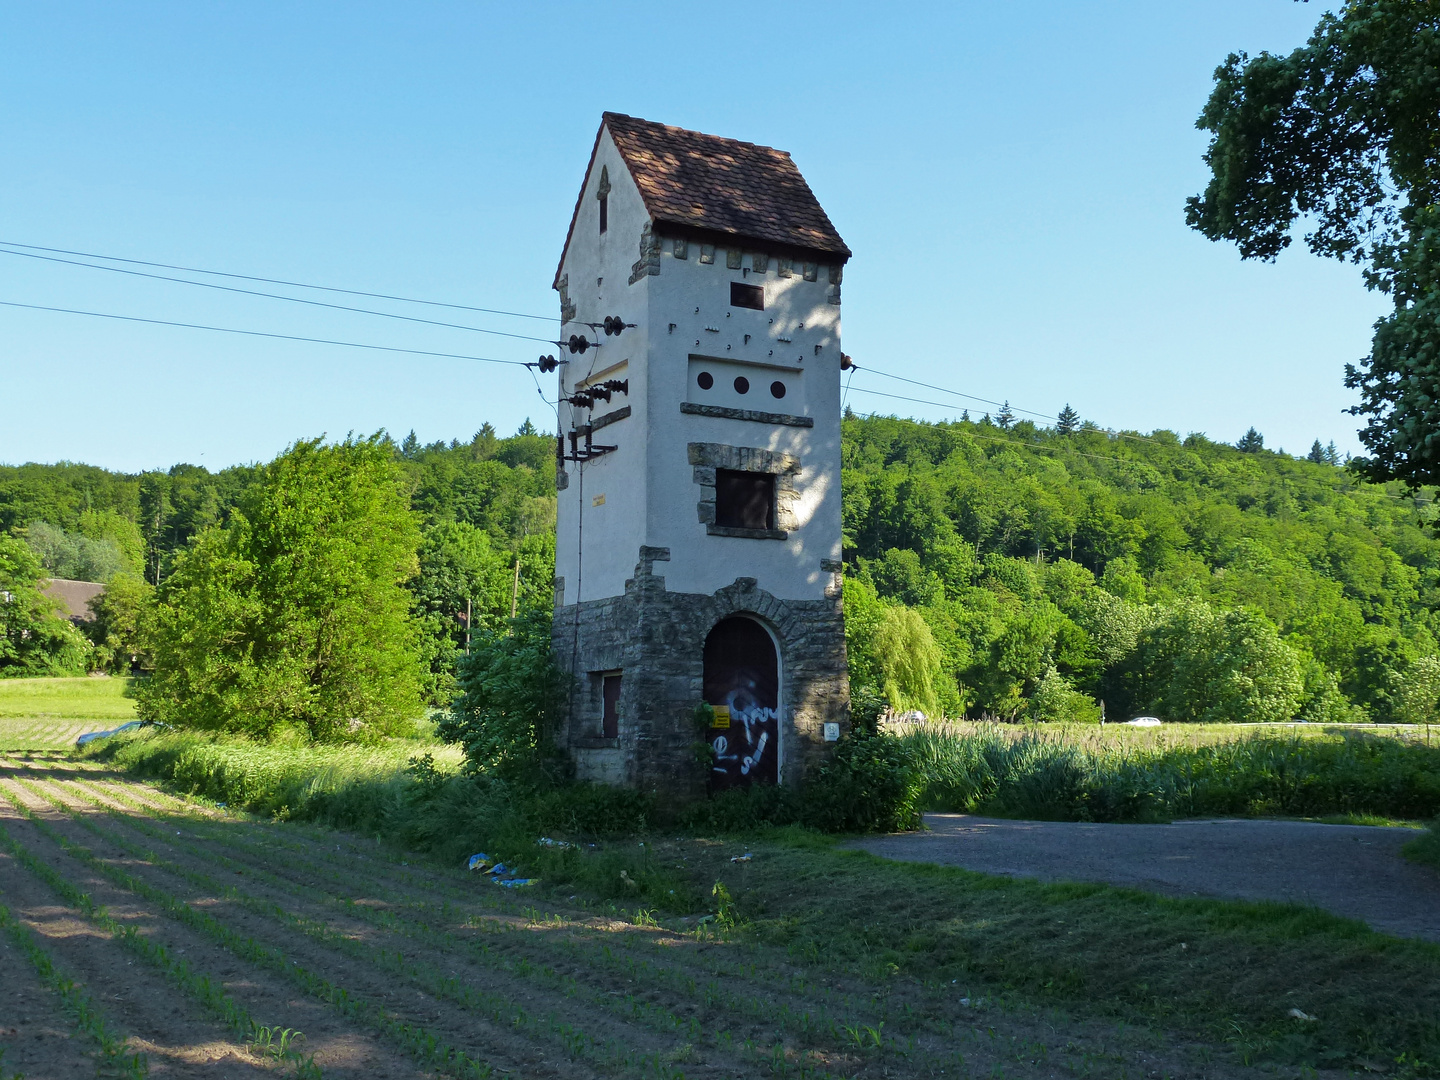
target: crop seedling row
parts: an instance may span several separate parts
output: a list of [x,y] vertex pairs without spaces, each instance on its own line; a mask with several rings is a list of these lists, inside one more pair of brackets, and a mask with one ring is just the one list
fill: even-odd
[[[104,907],[96,904],[88,894],[63,878],[60,874],[33,854],[0,825],[0,839],[21,863],[91,922],[156,970],[228,1026],[243,1042],[250,1043],[263,1027],[252,1018],[247,1010],[208,975],[196,973],[188,961],[172,956],[169,949],[114,919]],[[77,860],[109,877],[103,864],[87,852],[54,833],[7,790],[1,789],[6,799],[46,836]],[[290,1049],[284,1057],[293,1064],[300,1080],[318,1080],[321,1074],[313,1059]]]
[[58,970],[48,952],[35,938],[34,934],[4,906],[0,904],[0,927],[31,963],[43,984],[61,999],[63,1009],[72,1017],[74,1027],[97,1046],[104,1062],[112,1067],[122,1076],[140,1080],[149,1074],[148,1057],[142,1052],[128,1053],[128,1038],[113,1029],[90,997],[75,981]]
[[[367,947],[314,921],[297,916],[275,903],[247,895],[204,874],[167,865],[167,870],[177,873],[201,887],[235,901],[259,915],[276,920],[347,955],[374,963],[437,996],[488,1015],[497,1022],[505,1020],[506,999],[495,994],[484,994],[454,978],[442,975],[433,965],[405,958],[401,953]],[[693,1039],[701,1034],[698,1019],[687,1021],[630,993],[621,1001],[595,992],[586,992],[587,1004],[666,1033],[683,1028]],[[608,1051],[606,1055],[584,1054],[610,1065],[633,1066],[645,1058],[609,1040],[604,1043],[550,1017],[546,1027],[575,1057],[587,1045]],[[575,980],[546,965],[494,960],[486,956],[495,968],[532,977],[564,991],[577,987]],[[398,923],[393,918],[377,919],[364,907],[351,904],[349,910],[376,923],[383,922],[402,933],[446,947],[475,945],[453,935]],[[159,854],[129,844],[111,832],[102,832],[73,812],[77,822],[100,837],[155,865],[165,861]],[[521,1010],[513,1010],[509,1023],[539,1033],[540,1024]],[[172,839],[123,815],[126,824],[173,844]],[[91,803],[108,815],[114,813],[100,803]],[[212,860],[229,862],[213,852],[206,853]],[[68,807],[39,793],[67,813]]]
[[225,926],[208,913],[194,909],[131,874],[110,865],[60,835],[6,792],[6,796],[38,829],[71,855],[116,885],[157,904],[177,920],[206,936],[237,956],[283,976],[298,987],[398,1045],[424,1064],[469,1080],[485,1080],[495,1072],[488,1063],[476,1061],[462,1051],[438,1039],[422,1026],[411,1024],[292,961],[287,961],[283,954]]
[[[821,1045],[821,1031],[828,1033],[831,1046],[842,1045],[840,1027],[826,1016],[816,1017],[809,1011],[794,1011],[788,1002],[768,1002],[755,997],[719,993],[713,981],[707,988],[707,1004],[724,1002],[727,1011],[772,1024],[779,1020],[781,1029],[798,1035],[806,1044]],[[628,993],[619,1002],[597,990],[586,994],[592,1004],[623,1017],[637,1020],[661,1032],[685,1028],[692,1039],[700,1034],[700,1023],[694,1016],[687,1020]],[[284,920],[302,932],[357,955],[374,960],[376,953],[356,953],[354,942],[319,925],[300,920],[278,906],[245,895],[208,877],[184,871],[184,876],[204,887],[220,891],[260,914]],[[319,893],[324,902],[344,904],[348,912],[372,923],[446,949],[459,945],[474,949],[476,944],[418,923],[406,925],[391,914]],[[695,995],[694,977],[634,959],[621,960],[605,949],[610,969],[652,986],[656,980],[670,984],[687,996]],[[209,847],[202,852],[93,799],[86,800],[118,821],[204,859],[235,865]],[[396,971],[425,986],[432,993],[469,1005],[469,998],[457,998],[453,983],[426,966],[410,965]],[[573,993],[577,982],[548,966],[500,963],[501,969],[513,974],[534,975],[565,992]],[[914,1038],[904,1045],[889,1039],[898,1052],[914,1054]],[[267,871],[247,866],[247,873],[277,882]],[[279,884],[293,892],[314,891],[296,883]],[[132,854],[139,854],[153,862],[162,860],[155,853],[132,850]],[[525,910],[532,923],[541,917],[533,905]],[[794,993],[794,979],[790,979],[785,989]],[[195,818],[186,814],[182,819],[197,825]],[[488,960],[488,950],[483,945],[480,955]],[[720,1033],[711,1029],[711,1040]],[[566,1034],[555,1032],[567,1043]]]
[[[818,1016],[809,1010],[794,1010],[788,1002],[777,1002],[721,991],[713,980],[702,997],[705,1006],[768,1023],[779,1021],[782,1029],[795,1033],[805,1041],[817,1046],[821,1043],[820,1032],[828,1033],[831,1046],[845,1045],[840,1025],[830,1019],[823,1004]],[[694,977],[682,970],[631,959],[619,960],[607,946],[602,952],[606,963],[600,966],[652,986],[657,982],[664,983],[686,997],[696,997]],[[349,912],[373,924],[414,936],[415,932],[400,925],[390,912],[380,911],[323,893],[315,893],[324,902],[345,904]],[[652,1019],[639,1014],[658,1030],[674,1029],[686,1024],[693,1031],[696,1022],[694,1018],[686,1022],[667,1010],[660,1010],[660,1014]],[[288,880],[281,882],[265,870],[247,863],[245,872],[268,879],[293,892],[315,892],[302,883]],[[157,830],[149,829],[148,833],[206,859],[230,862],[209,847],[202,852],[188,845],[180,844]],[[807,986],[803,979],[794,978],[764,979],[785,993],[802,993]],[[594,952],[570,941],[561,944],[587,967],[594,967]],[[170,820],[184,820],[194,828],[211,824],[207,818],[190,814],[166,815]],[[504,924],[470,918],[466,925],[484,929],[513,929]],[[742,972],[729,970],[725,973],[761,981],[752,963]],[[443,921],[453,925],[455,912],[447,902],[441,906]],[[532,923],[543,917],[532,904],[523,911]],[[616,1010],[602,990],[598,990],[600,1007]],[[430,925],[412,914],[407,919],[435,934]],[[440,931],[444,945],[453,946],[458,940],[452,935]],[[331,877],[337,886],[353,884],[353,875],[346,879]],[[626,995],[625,1002],[636,1008],[648,1008],[642,1003],[634,1003],[633,995]],[[116,815],[135,827],[144,829],[128,815]],[[316,867],[307,863],[307,876],[316,877]],[[941,1025],[928,1025],[938,1034],[945,1030]],[[221,840],[219,833],[209,829],[207,835]],[[410,901],[408,907],[434,907]],[[518,969],[507,964],[504,969],[514,974]],[[222,838],[233,845],[235,837],[227,835]],[[528,974],[530,969],[522,967],[519,973]],[[549,966],[542,966],[542,972],[550,972]],[[556,915],[557,925],[565,925]],[[107,813],[114,812],[102,806]]]

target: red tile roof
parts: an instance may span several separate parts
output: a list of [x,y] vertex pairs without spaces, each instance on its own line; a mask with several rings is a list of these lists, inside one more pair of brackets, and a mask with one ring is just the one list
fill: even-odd
[[745,241],[843,262],[852,255],[788,153],[773,148],[670,126],[608,111],[602,115],[602,130],[608,128],[638,188],[658,232],[706,235],[723,244],[727,239]]

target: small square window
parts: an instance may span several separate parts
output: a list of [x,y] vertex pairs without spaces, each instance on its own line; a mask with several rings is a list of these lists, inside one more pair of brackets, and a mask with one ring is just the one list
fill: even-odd
[[598,199],[599,205],[599,232],[603,234],[608,230],[608,197],[603,196]]
[[774,474],[716,469],[716,499],[715,524],[721,527],[760,530],[774,530],[776,480]]
[[730,288],[730,302],[732,306],[764,311],[765,306],[764,286],[749,285],[738,282],[732,282]]
[[619,707],[622,674],[615,673],[602,676],[602,710],[601,731],[602,737],[609,739],[618,739]]

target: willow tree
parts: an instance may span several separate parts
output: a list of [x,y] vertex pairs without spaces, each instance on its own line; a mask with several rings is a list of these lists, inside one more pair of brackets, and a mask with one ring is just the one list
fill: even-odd
[[1215,73],[1215,88],[1196,125],[1214,136],[1204,157],[1213,174],[1203,194],[1187,201],[1187,222],[1210,239],[1235,242],[1242,257],[1272,260],[1292,242],[1297,221],[1306,222],[1305,244],[1316,254],[1360,265],[1367,285],[1392,297],[1394,310],[1376,323],[1370,356],[1347,368],[1346,384],[1361,394],[1352,412],[1367,419],[1360,436],[1370,454],[1356,465],[1374,480],[1399,479],[1414,487],[1440,482],[1440,132],[1440,0],[1348,0],[1334,13],[1324,13],[1307,44],[1286,56],[1231,54]]

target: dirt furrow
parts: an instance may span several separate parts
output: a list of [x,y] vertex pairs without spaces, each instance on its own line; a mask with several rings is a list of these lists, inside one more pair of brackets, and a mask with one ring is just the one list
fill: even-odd
[[[868,1031],[886,1031],[872,996],[862,1007],[846,1014],[842,1006],[854,1006],[821,983],[809,983],[810,996],[793,993],[796,979],[784,987],[783,1001],[774,999],[774,986],[753,986],[733,972],[744,963],[725,964],[731,971],[717,970],[703,951],[718,948],[625,926],[625,935],[607,931],[612,921],[591,919],[588,926],[555,928],[506,917],[499,925],[513,932],[496,935],[497,921],[491,916],[474,929],[513,956],[532,957],[577,980],[603,987],[622,984],[624,998],[647,1001],[651,1009],[700,1024],[708,1059],[717,1048],[788,1045],[791,1054],[810,1048],[835,1067],[851,1061]],[[906,1010],[899,1025],[892,1016],[886,1041],[906,1045],[908,1055],[940,1065],[954,1062],[958,1043],[974,1043],[977,1031],[935,1021],[931,1014]],[[429,928],[456,929],[459,913],[445,900],[442,911],[417,912],[411,895],[408,905],[378,909]],[[323,876],[312,861],[281,887],[313,893],[313,878]],[[249,855],[273,866],[273,850],[268,844]],[[638,942],[646,956],[661,954],[661,968],[645,956],[624,957]],[[190,817],[189,830],[214,835],[221,826],[208,830]],[[227,853],[233,852],[235,836],[227,830],[221,841]],[[363,888],[361,904],[374,903],[374,889]],[[685,963],[669,963],[672,957],[688,952]],[[357,880],[353,872],[342,886],[353,889]],[[248,869],[252,875],[266,872],[252,861]],[[668,985],[656,986],[655,976],[667,976]],[[202,857],[213,860],[216,853],[206,850]],[[316,855],[331,855],[330,844]]]
[[[295,964],[344,989],[348,1000],[371,1001],[397,1020],[441,1042],[462,1049],[472,1059],[527,1076],[583,1077],[625,1066],[637,1042],[634,1032],[619,1027],[611,1040],[592,1038],[581,1015],[564,1016],[567,1004],[561,994],[548,999],[507,986],[494,993],[481,982],[468,993],[458,992],[448,997],[423,990],[424,981],[404,977],[417,966],[408,953],[398,956],[348,926],[318,940],[301,934],[283,919],[248,909],[237,893],[216,882],[206,889],[164,865],[175,853],[158,851],[160,866],[137,856],[133,850],[126,854],[126,870],[193,908],[202,909],[235,932],[273,950],[282,950]],[[53,824],[74,843],[103,850],[108,845],[79,822],[63,817]],[[451,963],[443,973],[432,965],[432,977],[450,979]],[[46,794],[63,795],[64,785],[47,785]],[[656,1044],[650,1052],[664,1054],[673,1044]]]
[[[23,949],[0,928],[0,1062],[0,1078],[17,1074],[36,1080],[90,1080],[97,1074],[99,1049],[94,1040],[88,1037],[72,1015],[68,1015],[60,995],[47,986]],[[32,908],[10,913],[58,966],[58,959],[44,939],[35,934],[32,919],[49,914]],[[5,864],[12,856],[0,851],[0,900],[7,906],[20,906],[9,886],[13,875]]]
[[[208,975],[260,1024],[304,1032],[304,1048],[330,1077],[382,1077],[408,1080],[429,1073],[318,1002],[295,993],[291,986],[191,929],[166,917],[155,905],[114,884],[71,855],[37,825],[16,812],[6,800],[0,799],[0,818],[11,836],[118,919],[188,964],[193,971]],[[152,1017],[149,1029],[135,1023],[137,1034],[167,1047],[162,1031],[182,1021],[190,1025],[182,1046],[198,1047],[200,1069],[229,1057],[251,1070],[262,1068],[221,1022],[210,1018],[166,978],[118,948],[100,973],[118,981],[135,978],[142,990],[123,997],[125,1016]],[[0,787],[61,837],[72,828],[67,818],[4,775]],[[107,938],[68,908],[67,921],[49,937],[90,940]],[[77,844],[103,862],[129,871],[133,862],[123,851],[97,844]],[[51,889],[28,874],[11,876],[35,903],[56,903]]]
[[[269,1071],[235,1042],[226,1028],[179,995],[164,977],[143,965],[116,943],[111,935],[93,925],[20,864],[8,849],[0,852],[0,891],[10,912],[48,948],[56,964],[80,981],[94,1002],[113,1016],[124,1016],[133,1050],[145,1053],[153,1077],[260,1076]],[[63,854],[47,850],[8,803],[0,802],[0,826],[13,838],[63,872],[100,903],[109,902],[114,917],[146,934],[154,933],[154,922],[145,911],[108,893],[103,882],[66,863]],[[43,1021],[42,1008],[51,1008],[53,999],[29,1002],[24,1015],[30,1026]],[[17,969],[26,962],[11,949]]]
[[[152,845],[166,870],[185,874],[196,887],[242,892],[242,903],[256,915],[320,938],[320,944],[354,957],[358,951],[373,964],[389,965],[418,989],[434,991],[436,979],[484,989],[492,999],[498,995],[531,1016],[544,1016],[552,1033],[562,1025],[569,1041],[582,1034],[596,1045],[622,1048],[631,1057],[665,1059],[699,1033],[700,1028],[644,1003],[612,999],[606,992],[589,990],[572,977],[547,967],[545,959],[512,961],[484,943],[464,940],[446,932],[401,922],[363,906],[349,905],[317,890],[294,888],[258,868],[243,869],[217,844],[201,848],[175,839],[172,832],[129,814],[115,813],[86,818],[88,825],[98,819],[142,849]],[[74,788],[57,784],[54,790],[74,795]],[[739,1063],[725,1060],[720,1065],[739,1068]],[[416,977],[415,967],[430,978]]]
[[[593,984],[592,993],[606,993],[618,973],[654,1006],[704,1023],[706,1033],[725,1026],[736,1039],[754,1038],[778,1020],[793,1019],[809,1033],[829,1026],[825,1013],[849,1002],[838,1002],[829,986],[812,985],[810,998],[793,992],[797,980],[789,980],[779,995],[773,986],[749,985],[745,979],[735,980],[733,971],[718,970],[704,950],[716,948],[663,931],[644,930],[616,920],[568,919],[503,915],[467,916],[447,900],[438,905],[417,903],[413,894],[381,898],[364,873],[328,882],[327,887],[355,892],[350,898],[312,888],[317,877],[328,877],[310,863],[303,871],[286,874],[284,866],[273,864],[271,852],[244,848],[233,835],[225,835],[225,855],[209,850],[190,853],[208,861],[224,860],[230,870],[240,861],[250,876],[262,875],[291,896],[311,896],[316,904],[346,903],[352,913],[381,928],[401,924],[400,932],[414,936],[483,937],[487,953],[490,945],[517,958],[531,956],[576,980]],[[867,1000],[863,1019],[874,1026],[873,1001]],[[636,950],[636,945],[647,955],[630,958],[617,954]],[[748,1014],[751,1022],[738,1030],[733,1027]],[[472,910],[479,903],[474,895],[466,897]],[[192,831],[215,835],[191,824]],[[746,993],[754,1000],[742,1009]],[[643,945],[625,938],[646,938]],[[684,954],[689,963],[675,960]],[[185,846],[175,840],[174,850]]]
[[[709,1061],[716,1046],[753,1068],[755,1054],[784,1046],[790,1070],[800,1071],[796,1051],[815,1046],[823,1052],[803,1064],[840,1074],[905,1076],[978,1074],[999,1069],[1007,1076],[1112,1075],[1144,1068],[1163,1032],[1117,1032],[1113,1025],[1010,1004],[979,987],[926,986],[909,979],[872,978],[827,964],[822,957],[788,958],[784,947],[747,937],[707,943],[674,931],[638,926],[536,896],[514,895],[416,857],[405,857],[371,841],[308,824],[264,822],[235,815],[100,771],[52,760],[36,767],[86,799],[99,799],[117,811],[114,821],[136,816],[133,827],[165,860],[264,889],[263,896],[365,940],[365,935],[449,935],[463,939],[467,950],[485,946],[512,965],[547,966],[551,976],[572,979],[583,995],[605,993],[703,1024],[696,1058]],[[1170,1075],[1222,1075],[1224,1068],[1179,1065],[1186,1054],[1164,1054]],[[680,1066],[687,1074],[702,1072],[693,1059]]]

